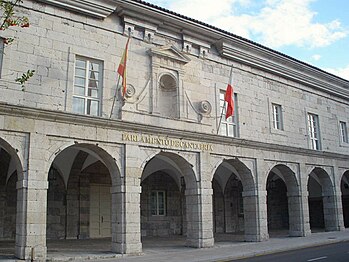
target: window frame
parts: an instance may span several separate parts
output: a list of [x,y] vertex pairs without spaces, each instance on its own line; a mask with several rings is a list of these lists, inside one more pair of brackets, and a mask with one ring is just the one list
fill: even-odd
[[[237,107],[238,109],[238,103],[237,94],[235,93],[233,94],[234,108],[234,115],[229,117],[230,118],[226,119],[226,109],[227,111],[226,103],[227,103],[224,99],[226,91],[224,90],[219,90],[219,113],[221,117],[220,119],[219,134],[223,136],[234,137],[239,137],[238,118],[238,112]],[[223,108],[225,104],[225,109],[223,112]]]
[[320,128],[319,117],[317,114],[309,113],[307,113],[307,124],[308,128],[309,144],[310,148],[314,150],[320,150],[322,149],[321,140]]
[[272,125],[275,130],[279,130],[282,131],[284,130],[283,119],[282,105],[276,103],[272,103]]
[[339,121],[340,137],[340,141],[343,143],[347,144],[349,143],[348,136],[348,131],[347,126],[345,121]]
[[[103,61],[95,59],[82,56],[76,56],[74,66],[74,77],[72,100],[72,112],[85,115],[94,116],[101,116],[102,112],[102,107],[103,75]],[[74,103],[78,100],[83,100],[83,112],[75,109],[75,105],[76,106],[80,105]],[[93,110],[92,103],[99,103],[95,108],[96,112],[94,114]],[[84,71],[84,75],[79,75],[77,72],[80,71]],[[83,90],[83,95],[77,91],[79,88]],[[77,62],[82,62],[85,66],[79,66]],[[90,86],[94,83],[96,84],[96,88]],[[78,84],[79,79],[84,84]],[[97,66],[98,68],[94,70],[93,65]],[[90,78],[93,73],[94,77]],[[96,73],[99,76],[95,77]],[[96,95],[93,95],[94,91]]]
[[[166,192],[163,190],[152,190],[150,194],[150,212],[152,216],[166,216]],[[162,199],[163,207],[160,208],[159,194],[160,195],[162,195]],[[154,206],[153,198],[154,199],[153,197],[154,193],[156,197],[155,196],[156,201]],[[154,207],[155,205],[155,209]],[[153,212],[154,211],[156,212]]]
[[1,39],[0,42],[0,78],[2,78],[2,73],[3,63],[4,57],[5,45],[4,41],[6,40],[4,38],[0,38]]

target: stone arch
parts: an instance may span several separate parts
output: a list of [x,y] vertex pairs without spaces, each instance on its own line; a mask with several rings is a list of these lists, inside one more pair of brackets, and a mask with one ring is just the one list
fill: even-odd
[[178,172],[182,172],[184,174],[183,178],[185,182],[187,190],[189,188],[197,189],[197,183],[196,185],[197,180],[196,175],[193,168],[193,165],[190,163],[183,157],[178,154],[172,152],[159,150],[159,151],[147,157],[147,158],[141,165],[141,169],[142,171],[143,169],[142,178],[148,175],[143,172],[149,167],[149,164],[154,158],[158,158],[170,164],[174,165],[174,167]]
[[287,192],[293,194],[298,194],[300,191],[299,181],[298,180],[296,174],[297,171],[293,169],[293,168],[286,164],[277,164],[273,166],[268,169],[266,178],[265,182],[266,186],[269,176],[271,172],[275,173],[285,184],[287,188]]
[[343,213],[344,227],[347,228],[349,227],[349,170],[347,170],[342,174],[341,178],[340,183],[341,192],[342,204]]
[[111,176],[113,186],[114,185],[121,185],[120,175],[121,173],[116,161],[109,152],[104,149],[96,144],[80,143],[71,141],[62,143],[62,144],[58,143],[51,147],[51,154],[48,159],[48,164],[49,162],[47,173],[48,173],[50,168],[57,156],[58,156],[67,149],[72,148],[79,150],[92,155],[97,159],[103,163],[108,169]]
[[23,168],[24,159],[22,158],[25,153],[19,154],[18,153],[14,146],[15,142],[11,142],[12,144],[3,138],[0,137],[0,229],[0,240],[7,239],[15,240],[17,245],[22,239],[23,232],[25,231],[24,224],[24,214],[26,210],[24,210],[22,205],[18,205],[18,201],[22,203],[25,201],[25,196],[23,193],[23,186],[17,182],[26,179]]
[[308,189],[309,217],[310,215],[310,226],[312,231],[320,229],[324,229],[327,231],[333,231],[339,229],[337,213],[337,206],[335,192],[334,188],[334,184],[331,177],[325,169],[320,167],[314,167],[309,174],[307,187]]
[[212,174],[211,178],[211,182],[212,181],[216,172],[219,167],[225,167],[233,173],[240,179],[243,186],[245,192],[250,191],[255,191],[255,180],[253,176],[252,172],[240,159],[236,158],[226,158],[228,159],[223,159],[218,162],[214,167],[214,168],[211,173]]
[[[141,220],[142,236],[148,236],[150,235],[157,236],[181,235],[186,236],[187,245],[192,245],[194,236],[198,235],[199,226],[195,225],[200,223],[197,212],[199,203],[198,198],[198,187],[195,172],[192,165],[181,155],[167,151],[160,151],[148,157],[141,165],[143,168],[141,180],[142,191],[141,196]],[[166,204],[166,214],[163,210],[162,202]]]
[[296,171],[292,170],[287,164],[276,164],[269,169],[266,178],[267,202],[268,230],[272,232],[271,235],[277,235],[282,234],[282,230],[287,229],[290,236],[303,236],[302,221],[302,206],[301,189],[296,175]]
[[[0,151],[1,149],[1,148],[10,155],[11,159],[11,161],[13,161],[15,169],[17,173],[18,181],[25,179],[23,171],[23,159],[21,159],[20,155],[17,154],[17,150],[12,146],[4,139],[0,137]],[[7,174],[6,179],[7,181],[12,174],[11,172],[11,174]]]
[[[251,170],[238,158],[233,158],[229,159],[222,159],[215,165],[215,169],[212,176],[213,200],[214,218],[214,231],[216,232],[216,241],[219,241],[222,237],[224,240],[231,239],[227,233],[243,232],[245,241],[257,241],[259,238],[257,225],[258,221],[257,202],[257,195],[255,181]],[[223,233],[223,236],[217,233]]]
[[[117,215],[121,212],[122,200],[118,195],[121,190],[121,173],[116,159],[109,153],[110,149],[108,146],[76,141],[53,141],[50,148],[48,176],[49,186],[48,192],[47,221],[53,221],[57,224],[53,227],[48,224],[47,229],[51,229],[46,236],[55,239],[82,239],[112,237],[111,243],[112,249],[107,251],[116,251],[116,244],[115,240],[121,237],[116,235],[122,233],[117,230]],[[53,169],[56,169],[58,174],[62,177],[62,183],[58,183],[60,179],[52,179]],[[55,186],[54,190],[50,187]],[[55,213],[51,210],[54,208]]]

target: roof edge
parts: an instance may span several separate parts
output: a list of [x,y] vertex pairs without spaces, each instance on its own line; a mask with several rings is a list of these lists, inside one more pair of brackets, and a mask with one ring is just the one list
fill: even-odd
[[67,9],[78,12],[83,14],[101,19],[103,19],[110,15],[116,9],[117,3],[115,0],[39,0],[37,1],[43,2],[47,4],[54,5],[62,8]]

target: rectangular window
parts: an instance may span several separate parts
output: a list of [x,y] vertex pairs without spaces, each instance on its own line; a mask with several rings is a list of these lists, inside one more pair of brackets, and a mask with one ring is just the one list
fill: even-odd
[[73,95],[73,112],[81,114],[91,115],[95,116],[99,116],[100,112],[102,91],[102,61],[92,60],[87,58],[77,57],[75,64],[74,86]]
[[154,216],[163,216],[165,215],[166,205],[165,196],[165,192],[163,191],[152,191],[151,194],[151,214]]
[[341,141],[344,143],[348,143],[348,135],[346,122],[344,122],[340,121],[340,125]]
[[318,116],[314,114],[308,113],[308,128],[310,143],[311,148],[315,150],[321,150],[320,135],[319,124],[319,120]]
[[274,129],[281,130],[283,130],[283,124],[282,109],[281,105],[276,104],[272,104],[272,117],[273,125]]
[[[234,93],[233,97],[234,99],[234,115],[229,117],[230,118],[226,119],[226,106],[224,107],[224,106],[226,102],[224,101],[225,91],[220,91],[220,111],[221,117],[219,131],[220,134],[226,136],[234,137],[238,137],[238,127],[237,122],[238,124],[237,109],[237,94]],[[221,114],[222,112],[223,111],[223,114]],[[223,109],[223,107],[224,108],[224,112]]]

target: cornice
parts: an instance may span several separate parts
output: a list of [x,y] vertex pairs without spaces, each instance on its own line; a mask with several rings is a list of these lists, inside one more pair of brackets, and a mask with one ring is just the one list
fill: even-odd
[[47,4],[54,5],[60,7],[64,9],[69,9],[76,12],[82,13],[88,16],[91,16],[103,19],[108,16],[113,12],[114,12],[117,6],[116,0],[38,0]]
[[237,61],[263,70],[311,87],[318,90],[346,99],[349,99],[349,82],[313,68],[314,67],[307,66],[290,58],[285,57],[281,55],[262,48],[255,47],[249,43],[234,39],[225,39],[217,42],[216,46],[221,55],[234,61]]
[[316,157],[349,161],[349,155],[322,151],[317,151],[294,147],[281,145],[228,137],[205,133],[201,133],[164,127],[155,126],[119,120],[73,114],[60,111],[47,110],[8,104],[4,103],[0,103],[0,115],[7,115],[15,117],[23,117],[35,120],[52,121],[70,124],[113,129],[123,132],[132,132],[154,134],[161,136],[167,136],[175,138],[196,141],[204,141],[208,143],[255,149],[256,150],[269,151],[290,154],[296,154],[311,157]]
[[177,33],[181,33],[209,44],[216,46],[221,56],[230,60],[239,62],[277,75],[296,82],[341,98],[349,99],[349,81],[333,75],[318,68],[266,47],[228,32],[193,19],[175,13],[160,7],[137,0],[118,0],[120,11],[122,8],[122,15],[136,17],[141,17],[150,22],[157,20],[157,25],[159,28],[164,27],[173,30]]

